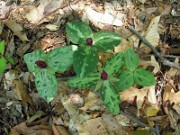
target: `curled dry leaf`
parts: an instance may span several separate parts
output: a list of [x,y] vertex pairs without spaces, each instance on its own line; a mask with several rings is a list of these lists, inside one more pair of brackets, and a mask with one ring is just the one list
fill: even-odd
[[160,68],[159,64],[156,60],[154,56],[152,54],[151,59],[150,61],[145,60],[147,61],[143,60],[140,60],[140,65],[141,65],[145,68],[147,68],[149,66],[153,66],[154,68],[152,72],[154,73],[152,74],[155,74],[159,72],[160,72]]
[[[161,16],[157,16],[153,18],[150,23],[148,27],[147,31],[146,31],[144,36],[146,40],[147,39],[154,47],[157,47],[158,46],[160,37],[158,31],[158,24]],[[149,54],[148,53],[152,50],[151,49],[142,43],[140,46],[141,48],[143,47],[145,51],[145,53]]]
[[[145,87],[141,89],[133,88],[135,87],[130,87],[130,88],[125,90],[125,91],[120,92],[120,97],[121,101],[126,101],[131,104],[133,103],[135,98],[136,98],[136,102],[137,108],[138,110],[142,108],[143,108],[145,101],[145,97],[147,97],[148,105],[149,106],[151,106],[157,108],[158,103],[157,102],[155,92],[155,87],[153,86],[149,86],[151,87]],[[148,113],[150,112],[146,112],[146,114]],[[151,111],[150,109],[149,111]]]
[[121,43],[117,46],[114,48],[114,50],[116,53],[123,52],[128,48],[132,48],[131,43],[126,40],[127,39],[122,39]]
[[169,101],[171,105],[173,104],[175,104],[171,107],[176,110],[176,111],[180,116],[180,97],[179,99],[180,95],[180,91],[176,92],[174,90],[172,87],[172,85],[167,84],[165,87],[165,91],[163,95],[164,102]]
[[10,29],[14,32],[13,33],[23,41],[28,41],[28,39],[26,33],[22,32],[24,31],[24,27],[23,29],[22,25],[18,24],[15,20],[10,20],[10,19],[6,21],[5,20],[5,25]]
[[23,103],[26,103],[27,102],[32,105],[33,103],[33,102],[28,92],[28,90],[25,84],[24,85],[21,81],[15,80],[12,82],[15,84],[15,88],[14,86],[13,90],[17,96],[20,101],[21,99]]
[[[176,69],[171,67],[169,71],[166,72],[167,77],[170,78],[174,78],[175,76],[179,76],[180,78],[180,70]],[[179,58],[177,57],[174,62],[176,65],[180,65],[179,60]],[[180,85],[180,84],[179,83],[179,85]]]
[[123,24],[123,20],[125,16],[126,15],[122,16],[122,19],[118,19],[113,16],[107,12],[104,13],[106,14],[104,14],[97,12],[91,8],[89,7],[85,9],[85,13],[88,19],[92,22],[93,22],[94,25],[100,28],[101,28],[105,25],[109,25],[122,26]]
[[98,102],[99,100],[96,94],[90,91],[85,99],[85,103],[83,107],[80,108],[81,110],[86,111]]

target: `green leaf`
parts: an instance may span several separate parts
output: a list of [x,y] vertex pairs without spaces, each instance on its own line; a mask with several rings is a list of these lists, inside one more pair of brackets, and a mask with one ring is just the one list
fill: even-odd
[[98,62],[98,56],[97,52],[90,47],[79,47],[77,51],[74,52],[73,64],[75,72],[77,73],[78,77],[80,77],[81,78],[94,71]]
[[100,96],[104,104],[112,114],[116,115],[120,113],[120,109],[119,104],[120,106],[120,100],[119,93],[116,91],[118,91],[116,87],[111,83],[107,80],[103,81],[103,84],[101,88],[100,89]]
[[81,88],[95,88],[100,78],[100,74],[98,73],[92,73],[83,78],[76,77],[72,79],[68,80],[67,84],[72,87]]
[[69,39],[72,43],[77,44],[81,44],[85,43],[86,39],[92,34],[92,31],[88,24],[87,24],[83,22],[68,22],[66,25],[66,32]]
[[5,45],[5,44],[4,40],[0,42],[0,54],[3,55],[4,55]]
[[7,60],[9,62],[13,65],[14,64],[14,60],[13,57],[8,57]]
[[48,56],[47,63],[49,67],[51,67],[54,71],[55,72],[63,72],[72,65],[73,61],[73,52],[74,54],[73,47],[71,46],[62,46],[64,47],[60,47],[53,50],[49,53],[48,52]]
[[52,74],[46,69],[41,69],[40,71],[35,73],[35,84],[39,93],[42,98],[43,98],[48,102],[50,102],[52,99],[53,101],[53,99],[56,94],[58,87],[58,82],[54,74]]
[[128,48],[125,52],[124,54],[125,64],[127,69],[131,71],[134,71],[137,67],[139,63],[139,60],[137,55],[132,49]]
[[37,68],[35,63],[37,60],[41,60],[45,61],[47,56],[44,52],[43,50],[36,50],[31,53],[25,54],[24,56],[24,60],[26,63],[29,70],[29,71],[34,72],[36,68]]
[[123,65],[124,64],[123,61],[123,53],[118,53],[114,55],[113,55],[106,61],[104,65],[104,69],[108,75],[109,76],[113,76],[116,72],[117,74],[118,70],[120,70],[120,69]]
[[142,86],[150,86],[155,85],[155,79],[153,75],[150,71],[140,68],[138,69],[136,69],[134,73],[134,81],[138,84]]
[[131,71],[127,70],[126,71],[122,71],[120,75],[119,76],[119,80],[116,84],[117,87],[119,91],[126,89],[132,86],[134,83],[133,73]]
[[3,57],[1,57],[0,60],[0,73],[1,75],[4,71],[6,67],[6,62],[7,62],[5,58]]
[[136,130],[134,134],[135,135],[154,135],[148,130],[150,129],[145,129],[140,128],[136,129]]
[[115,33],[110,31],[103,30],[101,31],[100,31],[96,33],[93,34],[93,45],[100,51],[104,51],[113,50],[115,46],[119,45],[121,41],[121,39],[119,35]]

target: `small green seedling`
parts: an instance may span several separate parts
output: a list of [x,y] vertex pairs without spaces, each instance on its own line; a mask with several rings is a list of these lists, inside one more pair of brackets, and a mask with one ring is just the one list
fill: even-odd
[[30,71],[34,73],[35,77],[35,84],[40,95],[42,97],[48,102],[50,102],[54,97],[57,91],[58,87],[58,82],[55,76],[55,73],[58,72],[63,72],[69,68],[72,64],[74,49],[75,49],[74,46],[65,46],[63,47],[57,48],[46,54],[44,51],[40,50],[36,50],[31,53],[26,54],[24,55],[24,59],[26,63],[29,70]]
[[[99,90],[100,96],[104,104],[109,110],[111,113],[115,115],[120,113],[120,109],[119,107],[120,103],[120,99],[119,94],[120,91],[128,88],[134,84],[134,82],[142,86],[148,86],[153,85],[155,84],[155,80],[153,75],[148,71],[144,69],[140,68],[139,69],[137,68],[139,63],[138,58],[135,52],[134,53],[131,49],[127,49],[125,53],[118,53],[114,55],[111,56],[105,63],[100,71],[95,73],[90,73],[90,74],[83,78],[77,77],[72,79],[67,82],[69,86],[80,88],[89,88],[97,90]],[[118,74],[117,74],[122,67],[126,67],[126,70],[121,70],[119,77]]]
[[2,74],[6,68],[6,67],[7,62],[11,62],[9,63],[14,64],[14,61],[12,57],[5,57],[5,44],[4,40],[0,42],[0,74]]
[[94,33],[92,31],[89,25],[83,22],[68,22],[66,26],[66,30],[67,36],[72,43],[78,45],[78,48],[76,52],[75,50],[73,61],[73,65],[74,69],[78,76],[82,78],[84,77],[95,70],[96,67],[99,59],[98,53],[96,52],[100,51],[104,51],[102,52],[113,50],[115,46],[119,45],[121,40],[121,39],[118,34],[115,33],[110,31],[102,30],[98,32]]

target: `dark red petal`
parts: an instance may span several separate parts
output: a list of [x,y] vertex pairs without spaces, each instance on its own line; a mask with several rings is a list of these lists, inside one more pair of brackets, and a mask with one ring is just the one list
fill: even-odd
[[101,79],[103,80],[107,80],[108,76],[108,75],[104,70],[101,74]]
[[41,60],[39,60],[34,63],[40,68],[46,68],[47,66],[46,62]]
[[87,46],[88,45],[92,45],[93,42],[92,38],[87,38],[86,41]]

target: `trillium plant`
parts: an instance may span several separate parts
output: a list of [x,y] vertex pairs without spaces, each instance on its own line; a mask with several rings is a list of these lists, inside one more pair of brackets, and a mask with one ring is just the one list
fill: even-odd
[[69,22],[66,26],[66,30],[67,36],[70,41],[73,45],[68,46],[64,46],[53,50],[47,54],[40,50],[35,50],[34,52],[26,54],[24,57],[24,59],[27,64],[29,70],[34,73],[35,77],[35,83],[38,91],[43,98],[49,103],[54,97],[57,91],[58,87],[58,82],[55,76],[55,72],[65,72],[72,64],[75,72],[76,72],[77,76],[67,81],[67,84],[72,87],[81,88],[88,88],[98,92],[104,104],[108,109],[111,113],[115,115],[120,113],[120,97],[119,92],[126,89],[130,87],[136,83],[141,86],[150,86],[155,84],[155,80],[153,74],[147,70],[138,67],[139,61],[137,54],[130,48],[123,52],[112,55],[106,62],[102,64],[98,64],[99,59],[98,52],[108,52],[114,49],[114,47],[120,44],[121,40],[118,34],[113,32],[104,30],[93,33],[90,27],[86,23],[80,22]]
[[77,51],[74,52],[73,65],[74,69],[78,76],[82,78],[84,77],[95,70],[99,59],[98,52],[98,51],[102,51],[104,52],[109,51],[114,49],[114,47],[120,44],[121,39],[118,34],[115,33],[110,31],[102,30],[95,33],[93,33],[91,28],[90,27],[90,26],[85,23],[81,22],[68,22],[66,26],[66,30],[67,36],[72,43],[76,45],[78,45],[78,47]]
[[43,50],[36,50],[31,53],[26,54],[24,55],[24,59],[27,64],[29,71],[33,72],[35,76],[35,84],[40,95],[42,97],[48,102],[50,102],[54,97],[57,91],[58,87],[58,82],[55,76],[55,73],[58,72],[63,72],[69,68],[72,64],[73,58],[73,52],[74,46],[62,46],[64,47],[57,48],[46,54]]
[[74,87],[83,88],[90,88],[95,90],[99,90],[99,93],[102,100],[104,104],[109,110],[111,113],[115,115],[120,113],[120,109],[119,107],[120,103],[120,99],[119,92],[126,89],[130,87],[135,83],[139,84],[141,86],[150,86],[155,84],[155,80],[153,75],[152,74],[152,73],[147,70],[141,68],[137,68],[139,63],[139,61],[138,57],[135,52],[130,49],[128,49],[123,53],[118,53],[114,55],[111,56],[105,63],[102,67],[103,68],[94,73],[91,73],[82,79],[78,77],[72,79],[67,82],[70,86]]

